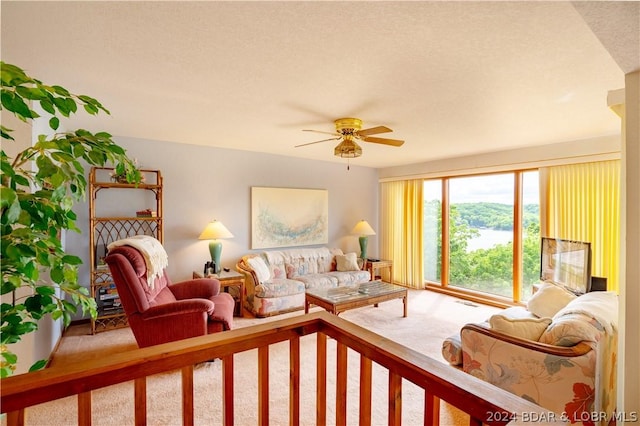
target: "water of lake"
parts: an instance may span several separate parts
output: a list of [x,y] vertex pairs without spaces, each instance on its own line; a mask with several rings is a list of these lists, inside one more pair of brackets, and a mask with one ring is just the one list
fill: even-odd
[[480,236],[468,241],[467,253],[473,251],[480,249],[487,249],[493,247],[498,244],[505,244],[513,240],[513,231],[507,231],[488,229],[478,229]]

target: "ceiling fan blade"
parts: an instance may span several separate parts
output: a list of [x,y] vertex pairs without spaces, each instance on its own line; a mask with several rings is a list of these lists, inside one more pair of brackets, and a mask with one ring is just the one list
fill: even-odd
[[297,145],[294,147],[301,147],[318,143],[324,142],[326,141],[337,140],[341,139],[341,137],[337,137],[335,138],[331,138],[317,141],[303,144]]
[[393,131],[389,128],[385,126],[379,126],[371,128],[362,130],[355,132],[360,136],[366,136],[376,134],[392,132]]
[[388,145],[394,146],[398,147],[403,145],[405,141],[401,140],[375,137],[365,137],[367,138],[362,138],[363,141]]
[[338,136],[342,136],[338,133],[334,132],[321,131],[317,130],[304,129],[303,131],[307,132],[311,132],[327,134]]

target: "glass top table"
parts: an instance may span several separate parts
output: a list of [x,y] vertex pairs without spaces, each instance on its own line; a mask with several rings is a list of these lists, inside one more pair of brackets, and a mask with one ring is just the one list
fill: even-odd
[[337,315],[341,312],[351,309],[372,305],[376,306],[381,302],[401,298],[404,306],[403,317],[407,317],[407,288],[379,280],[359,284],[354,286],[348,286],[326,289],[307,289],[305,295],[305,313],[308,313],[311,305],[320,306],[329,312]]

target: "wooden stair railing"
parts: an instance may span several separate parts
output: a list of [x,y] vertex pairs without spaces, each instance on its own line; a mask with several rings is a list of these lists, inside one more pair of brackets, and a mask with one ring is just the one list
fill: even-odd
[[470,415],[470,424],[519,424],[527,418],[549,419],[548,411],[523,399],[326,312],[316,313],[189,339],[112,355],[107,359],[91,360],[10,377],[2,380],[0,406],[3,413],[7,413],[7,426],[24,425],[24,409],[34,405],[73,395],[78,397],[78,425],[91,425],[91,391],[134,379],[135,425],[145,425],[147,421],[146,392],[146,377],[156,374],[181,369],[182,383],[183,425],[194,425],[194,365],[216,358],[222,359],[222,381],[223,425],[234,425],[234,354],[253,349],[258,349],[258,411],[256,415],[259,425],[269,425],[269,345],[285,341],[290,341],[289,424],[300,425],[300,336],[317,333],[316,425],[327,424],[327,336],[337,341],[336,370],[336,425],[345,425],[347,416],[347,349],[360,353],[360,425],[371,425],[371,401],[372,361],[389,370],[388,425],[402,424],[402,379],[406,379],[425,390],[424,425],[437,425],[439,421],[439,400],[444,400]]

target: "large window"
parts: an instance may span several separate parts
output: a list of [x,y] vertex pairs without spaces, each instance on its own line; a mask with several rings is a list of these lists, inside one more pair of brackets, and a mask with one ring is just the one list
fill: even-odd
[[454,289],[461,289],[490,294],[516,300],[526,300],[531,293],[531,285],[539,279],[539,210],[538,171],[519,172],[424,180],[424,277],[426,282],[438,284]]
[[520,294],[518,299],[522,301],[528,300],[533,293],[532,288],[533,284],[540,282],[540,260],[541,256],[540,251],[541,246],[540,237],[540,202],[539,177],[537,171],[531,171],[522,173],[522,202],[523,206],[522,213],[522,228],[521,228],[523,244],[522,267],[522,286],[520,286]]
[[424,251],[423,257],[424,261],[424,277],[426,281],[440,283],[441,272],[442,240],[442,228],[441,224],[442,210],[442,180],[428,180],[424,182],[423,194],[424,204],[423,214],[424,216],[423,231],[424,235],[423,241]]
[[449,285],[510,297],[513,293],[513,266],[514,178],[513,174],[499,174],[457,178],[449,179]]

